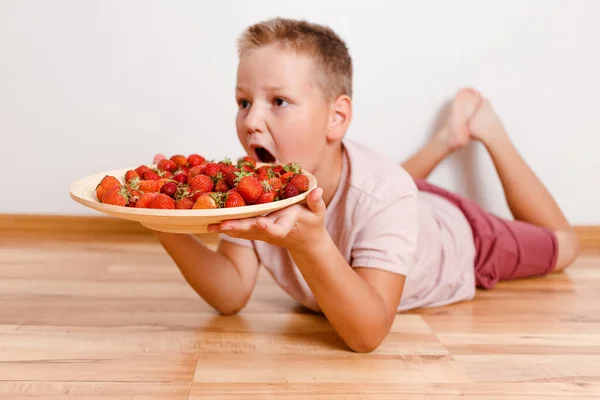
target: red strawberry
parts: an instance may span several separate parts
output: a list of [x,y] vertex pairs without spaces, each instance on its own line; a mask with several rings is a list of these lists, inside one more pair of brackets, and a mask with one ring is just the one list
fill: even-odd
[[212,163],[208,163],[204,168],[202,173],[208,176],[213,179],[217,177],[217,175],[221,170],[220,166],[218,164]]
[[191,195],[191,199],[194,201],[194,204],[200,196],[205,193],[207,193],[208,192],[204,192],[196,191],[198,192],[194,192],[192,196]]
[[241,161],[242,163],[246,163],[254,168],[256,167],[256,159],[255,161],[252,157],[246,156],[244,156]]
[[211,192],[213,193],[204,193],[199,196],[194,205],[192,209],[213,209],[220,208],[221,198],[217,193]]
[[283,166],[279,165],[275,165],[271,167],[275,175],[282,175],[285,171]]
[[144,180],[158,180],[161,178],[159,174],[156,171],[152,170],[148,170],[143,173],[142,176]]
[[119,206],[126,206],[128,202],[129,198],[126,188],[121,188],[115,188],[106,190],[102,195],[101,200],[102,203],[107,204]]
[[192,209],[194,205],[194,201],[192,199],[188,197],[183,197],[185,198],[182,198],[176,202],[176,209]]
[[148,206],[151,200],[160,195],[156,192],[147,192],[142,195],[136,203],[135,207],[138,208],[149,208]]
[[198,175],[203,174],[203,166],[195,166],[191,168],[190,168],[187,174],[187,181],[190,182],[193,177]]
[[149,192],[159,192],[162,185],[160,180],[144,180],[142,181],[141,181],[138,189],[142,192],[146,193]]
[[302,193],[308,191],[309,187],[309,181],[307,176],[303,174],[296,174],[290,179],[289,184],[294,186],[298,189],[299,193]]
[[201,164],[205,161],[204,157],[201,156],[197,154],[191,154],[187,159],[189,165],[193,167]]
[[290,198],[299,195],[299,193],[298,189],[294,186],[290,184],[289,184],[285,186],[283,190],[283,197],[287,199],[288,198]]
[[228,171],[225,175],[227,182],[230,187],[234,187],[236,185],[236,181],[237,175],[235,174],[240,172],[239,168],[234,167]]
[[151,170],[148,166],[144,165],[142,165],[135,169],[135,170],[141,178],[141,175],[142,177],[144,173],[150,170]]
[[279,178],[283,184],[286,184],[289,180],[290,179],[294,176],[294,172],[289,171],[280,176],[280,178]]
[[214,183],[212,179],[205,175],[200,174],[195,176],[190,180],[188,180],[190,186],[193,191],[205,192],[209,192],[213,191],[214,187]]
[[133,190],[129,190],[129,200],[127,204],[128,207],[135,207],[136,204],[139,199],[142,195],[142,194],[139,190],[135,189],[131,189]]
[[218,192],[225,192],[229,191],[230,188],[228,184],[227,185],[227,180],[224,178],[222,178],[218,180],[215,186],[215,191]]
[[188,161],[186,157],[182,155],[174,155],[169,159],[174,162],[175,162],[176,165],[180,167],[189,165],[188,164]]
[[178,189],[177,184],[174,182],[169,182],[171,181],[167,182],[161,187],[160,192],[160,193],[165,194],[171,197],[174,197]]
[[180,184],[186,184],[187,182],[187,178],[186,174],[182,173],[179,173],[174,175],[173,180],[174,180]]
[[160,193],[148,202],[148,208],[157,209],[175,209],[175,200],[167,195],[162,193]]
[[185,166],[182,166],[178,168],[174,173],[175,174],[183,173],[187,175],[189,172],[190,168],[189,168]]
[[256,202],[263,192],[263,187],[261,183],[253,176],[243,176],[239,181],[237,187],[237,191],[241,194],[244,199],[246,203],[252,204]]
[[225,204],[225,208],[228,208],[245,206],[246,204],[243,198],[239,193],[235,191],[230,191],[232,192],[227,193]]
[[229,158],[225,158],[224,160],[217,162],[220,168],[224,175],[230,168],[234,168],[236,166],[233,166],[231,161]]
[[256,204],[260,204],[269,203],[274,201],[277,194],[277,192],[273,190],[268,190],[270,191],[265,191],[259,198],[256,203]]
[[168,171],[173,172],[178,168],[177,164],[172,160],[164,159],[158,163],[157,168],[160,171]]
[[281,178],[269,178],[267,181],[267,183],[274,189],[272,190],[278,191],[282,189],[283,185],[281,180],[279,179]]
[[117,178],[113,176],[106,175],[99,183],[96,188],[96,195],[98,200],[101,201],[103,194],[107,191],[113,189],[120,189],[122,186],[121,182]]
[[134,170],[128,170],[125,175],[125,182],[128,182],[134,179],[135,178],[140,178],[140,175]]
[[302,171],[300,166],[297,162],[293,162],[285,165],[283,168],[286,172],[292,172],[295,174],[301,173]]

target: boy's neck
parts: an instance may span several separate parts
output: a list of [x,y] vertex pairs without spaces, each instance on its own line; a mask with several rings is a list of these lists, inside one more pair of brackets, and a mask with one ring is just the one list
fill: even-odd
[[318,167],[313,173],[317,180],[318,186],[323,189],[323,199],[327,207],[328,206],[336,192],[341,178],[342,167],[343,147],[341,142],[339,142],[329,151],[327,156],[323,160]]

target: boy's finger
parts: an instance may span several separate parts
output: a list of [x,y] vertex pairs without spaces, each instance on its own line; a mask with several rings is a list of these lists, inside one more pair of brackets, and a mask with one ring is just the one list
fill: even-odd
[[308,206],[313,212],[317,214],[321,214],[325,213],[326,207],[322,197],[323,193],[323,188],[317,187],[308,195],[307,202]]

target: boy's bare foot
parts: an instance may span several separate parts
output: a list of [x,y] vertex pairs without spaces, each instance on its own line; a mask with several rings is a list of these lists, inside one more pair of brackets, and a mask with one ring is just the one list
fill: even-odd
[[469,122],[477,111],[481,103],[482,99],[481,95],[475,90],[471,88],[463,88],[457,92],[453,100],[450,111],[450,115],[446,125],[439,133],[439,137],[451,152],[468,144],[471,139],[471,134],[469,126]]
[[485,144],[494,138],[499,138],[507,136],[505,129],[499,117],[494,110],[490,102],[486,98],[482,98],[481,106],[479,107],[470,120],[468,126],[472,137],[481,141]]

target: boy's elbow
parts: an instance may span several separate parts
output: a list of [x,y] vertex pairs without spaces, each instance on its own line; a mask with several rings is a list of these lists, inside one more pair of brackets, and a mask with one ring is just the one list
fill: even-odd
[[369,353],[377,349],[380,345],[382,341],[380,340],[360,340],[352,343],[348,343],[349,348],[353,351],[357,353]]
[[380,346],[384,339],[385,335],[380,335],[375,332],[371,331],[372,332],[363,332],[355,337],[350,339],[345,342],[351,350],[357,353],[369,353],[375,350]]

